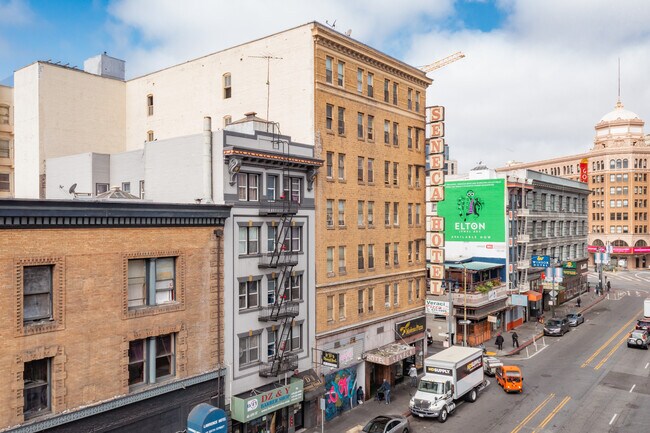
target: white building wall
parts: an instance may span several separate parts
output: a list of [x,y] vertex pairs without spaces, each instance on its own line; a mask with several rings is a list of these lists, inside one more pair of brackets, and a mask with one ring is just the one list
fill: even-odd
[[144,171],[144,148],[138,150],[111,155],[110,174],[110,178],[111,186],[119,186],[122,190],[122,184],[126,182],[130,183],[130,193],[136,196],[139,194],[139,183],[145,179]]
[[[280,123],[282,132],[290,134],[296,142],[313,144],[314,118],[314,50],[311,33],[312,23],[303,26],[203,57],[128,81],[126,89],[126,143],[128,150],[142,147],[150,129],[157,140],[200,133],[204,116],[211,116],[214,130],[222,128],[224,115],[231,116],[233,121],[243,118],[245,112],[256,111],[261,118],[267,118],[267,59],[251,57],[268,55],[282,59],[270,59],[270,93],[268,117]],[[232,98],[223,99],[222,78],[225,73],[230,73],[232,80]],[[150,93],[154,98],[153,115],[148,116],[147,97]]]
[[[80,193],[94,193],[95,189],[93,180],[96,175],[93,172],[93,166],[97,167],[97,164],[93,162],[96,154],[90,153],[84,153],[68,156],[48,159],[46,166],[46,174],[48,181],[46,188],[46,199],[70,199],[74,197],[68,191],[73,184],[77,184],[75,192]],[[102,155],[107,157],[110,155]]]
[[40,128],[39,101],[39,64],[35,63],[16,72],[14,77],[14,164],[15,198],[39,198],[39,145],[41,126]]

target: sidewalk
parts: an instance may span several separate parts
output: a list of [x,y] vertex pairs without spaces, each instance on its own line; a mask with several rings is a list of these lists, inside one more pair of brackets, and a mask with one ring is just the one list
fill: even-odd
[[[501,333],[504,339],[503,350],[498,350],[495,342],[496,334],[493,335],[490,341],[483,342],[488,352],[493,352],[496,357],[510,356],[518,353],[527,346],[543,336],[543,325],[535,320],[531,320],[510,331]],[[581,294],[581,308],[577,308],[576,303],[576,298],[570,299],[555,309],[555,317],[565,317],[568,313],[580,312],[584,313],[601,301],[606,298],[607,294],[597,296],[592,288],[591,292]],[[519,348],[513,347],[511,334],[516,331],[518,333]],[[546,320],[550,319],[550,311],[546,311],[545,316]]]

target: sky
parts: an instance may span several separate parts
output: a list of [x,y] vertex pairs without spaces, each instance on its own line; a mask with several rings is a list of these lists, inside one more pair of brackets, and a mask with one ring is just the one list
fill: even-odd
[[10,83],[12,72],[38,60],[49,60],[83,68],[83,60],[103,52],[125,60],[128,79],[312,21],[332,24],[341,33],[351,29],[351,37],[412,65],[423,66],[461,50],[466,57],[428,74],[434,80],[427,93],[427,105],[443,105],[446,109],[446,143],[450,145],[451,158],[458,160],[461,173],[481,163],[495,169],[512,160],[526,162],[586,152],[593,146],[595,124],[615,106],[618,97],[619,63],[620,58],[620,95],[625,108],[638,114],[641,119],[650,120],[650,0],[353,0],[250,0],[243,2],[179,0],[0,0],[0,83]]

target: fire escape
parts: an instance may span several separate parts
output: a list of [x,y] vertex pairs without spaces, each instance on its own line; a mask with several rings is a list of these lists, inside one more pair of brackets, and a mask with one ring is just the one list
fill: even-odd
[[273,355],[269,357],[267,362],[260,366],[259,375],[263,377],[274,377],[286,372],[293,372],[298,366],[298,355],[291,352],[292,332],[295,317],[299,315],[299,302],[292,300],[291,294],[293,271],[298,262],[297,252],[292,243],[293,218],[296,214],[300,205],[300,192],[294,191],[290,174],[289,143],[281,141],[274,142],[282,151],[282,158],[278,162],[282,169],[281,192],[279,197],[269,202],[268,208],[261,210],[259,214],[278,219],[273,223],[276,233],[274,251],[260,257],[259,268],[275,270],[272,275],[275,279],[276,283],[273,303],[261,309],[258,319],[263,322],[273,322],[272,330],[275,334],[275,349]]
[[[528,269],[530,266],[530,257],[528,254],[528,245],[531,237],[528,231],[528,222],[530,215],[530,209],[526,207],[526,203],[527,195],[522,187],[521,195],[522,193],[521,200],[518,200],[518,206],[516,210],[517,237],[516,240],[517,262],[517,285],[520,289],[528,287]],[[533,232],[533,237],[536,235]]]

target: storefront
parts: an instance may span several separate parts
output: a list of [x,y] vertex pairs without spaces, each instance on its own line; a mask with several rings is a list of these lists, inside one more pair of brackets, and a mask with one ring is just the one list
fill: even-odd
[[426,327],[426,316],[421,316],[413,319],[397,323],[395,329],[399,341],[407,344],[416,349],[415,354],[404,359],[402,363],[402,369],[401,376],[406,378],[411,365],[415,365],[418,371],[422,370],[424,365],[425,341],[426,335],[425,331]]
[[372,397],[385,378],[393,385],[402,381],[404,376],[404,360],[414,356],[418,353],[416,347],[405,343],[393,343],[368,351],[363,356],[366,362],[366,387],[369,391],[368,397]]
[[233,422],[232,433],[291,433],[303,427],[303,393],[304,383],[302,379],[292,377],[286,384],[280,383],[274,383],[253,391],[258,392],[254,396],[252,391],[231,398],[231,415]]
[[[469,346],[476,346],[491,339],[493,333],[503,331],[506,318],[505,311],[507,308],[507,297],[499,299],[478,307],[472,306],[454,306],[457,332],[456,337],[456,344],[462,344],[464,334],[467,333],[467,342]],[[464,322],[466,316],[467,323]]]
[[325,392],[324,384],[318,375],[312,368],[305,371],[296,373],[294,377],[303,380],[303,399],[302,406],[300,411],[296,410],[294,415],[296,430],[301,427],[308,428],[315,427],[320,416],[320,408],[319,401],[323,396]]
[[542,293],[537,291],[531,290],[527,292],[529,314],[531,318],[537,318],[543,315],[543,307],[542,302],[543,298]]

